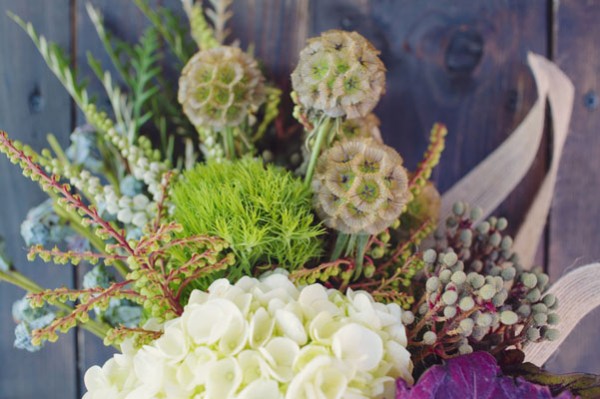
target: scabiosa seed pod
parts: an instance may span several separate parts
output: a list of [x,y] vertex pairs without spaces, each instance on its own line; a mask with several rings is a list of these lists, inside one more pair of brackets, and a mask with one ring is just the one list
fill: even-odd
[[379,127],[380,125],[380,120],[375,114],[370,113],[364,117],[351,119],[347,119],[342,122],[340,127],[341,133],[340,139],[348,139],[371,138],[383,145],[383,141]]
[[376,234],[384,230],[397,219],[410,197],[407,174],[402,165],[403,160],[395,150],[372,139],[361,139],[340,142],[321,155],[318,162],[315,176],[312,182],[315,195],[314,200],[316,211],[327,226],[347,234]]
[[217,130],[227,127],[237,126],[244,121],[246,117],[252,116],[265,100],[264,83],[264,78],[258,67],[256,60],[236,47],[223,46],[196,53],[183,69],[179,82],[178,100],[182,105],[185,113],[192,123],[196,126],[210,127]]
[[301,51],[298,64],[291,77],[294,90],[298,95],[299,101],[305,108],[321,111],[331,117],[345,116],[349,118],[364,117],[374,108],[385,90],[385,68],[378,56],[380,52],[375,49],[371,43],[358,33],[335,30],[329,30],[318,37],[310,39],[307,46]]

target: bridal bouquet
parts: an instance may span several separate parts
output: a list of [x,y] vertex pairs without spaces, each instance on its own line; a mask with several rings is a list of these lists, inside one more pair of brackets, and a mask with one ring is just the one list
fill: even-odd
[[[505,218],[491,216],[477,205],[458,201],[447,207],[429,178],[444,149],[445,126],[432,126],[429,146],[415,171],[404,168],[401,153],[383,143],[374,109],[386,89],[386,69],[376,48],[358,33],[330,30],[308,41],[291,76],[295,118],[305,132],[283,142],[274,121],[280,117],[281,91],[266,79],[253,53],[228,40],[229,0],[212,0],[206,9],[191,0],[182,0],[189,27],[164,9],[152,9],[142,0],[134,0],[152,24],[133,46],[114,38],[103,24],[102,15],[90,5],[87,11],[119,76],[112,76],[92,54],[88,60],[110,99],[110,109],[100,109],[71,69],[62,51],[13,14],[88,121],[72,133],[70,146],[64,149],[49,135],[49,149],[38,152],[0,132],[0,150],[47,193],[50,199],[30,211],[21,228],[31,259],[38,257],[51,263],[94,265],[78,288],[43,288],[3,259],[0,263],[0,279],[24,288],[28,294],[14,305],[15,346],[34,351],[78,325],[121,351],[85,374],[86,398],[287,398],[547,398],[598,397],[600,387],[593,376],[552,376],[525,360],[528,349],[558,340],[562,298],[549,287],[549,277],[514,250]],[[172,51],[166,63],[158,55],[160,41]],[[168,70],[177,70],[178,82],[170,82]]]

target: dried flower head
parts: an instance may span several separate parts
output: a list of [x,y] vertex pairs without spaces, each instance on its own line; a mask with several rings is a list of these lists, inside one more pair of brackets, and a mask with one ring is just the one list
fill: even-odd
[[379,143],[383,145],[383,141],[379,127],[380,125],[380,120],[374,113],[370,113],[364,117],[343,120],[340,127],[341,133],[341,138],[349,139],[372,138]]
[[379,52],[362,36],[355,32],[348,32],[337,30],[330,30],[316,38],[310,39],[307,46],[301,51],[299,62],[291,77],[294,90],[298,93],[299,102],[306,108],[321,111],[331,117],[345,116],[349,118],[364,117],[374,108],[385,90],[385,68],[378,56]]
[[397,152],[392,148],[376,142],[372,139],[359,139],[339,143],[321,155],[319,159],[313,184],[316,211],[327,226],[348,234],[377,234],[393,223],[397,219],[410,197],[407,174],[402,165],[403,160]]
[[205,126],[219,130],[225,127],[237,126],[249,116],[253,115],[265,100],[264,85],[264,78],[258,67],[256,60],[236,47],[224,46],[198,52],[190,60],[184,68],[179,83],[178,101],[182,104],[184,112],[195,126]]

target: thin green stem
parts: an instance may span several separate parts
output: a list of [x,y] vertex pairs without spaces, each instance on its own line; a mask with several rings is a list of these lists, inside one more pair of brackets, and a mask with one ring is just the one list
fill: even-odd
[[43,288],[33,281],[20,273],[11,269],[10,271],[0,271],[0,279],[21,288],[26,291],[31,292],[38,292],[43,290]]
[[236,158],[235,144],[234,139],[233,132],[231,128],[225,128],[222,132],[224,143],[225,150],[227,159],[232,160]]
[[[58,215],[70,222],[69,226],[75,230],[79,234],[88,240],[92,246],[101,253],[106,254],[105,243],[89,229],[84,226],[81,221],[83,219],[78,215],[63,208],[55,201],[55,210]],[[130,271],[126,264],[125,265],[122,261],[116,260],[113,265],[120,275],[125,278]]]
[[54,135],[50,133],[50,134],[47,135],[47,140],[50,146],[55,153],[58,159],[64,166],[68,168],[70,165],[69,159],[68,158],[64,152],[58,141]]
[[[15,270],[11,270],[9,271],[0,271],[0,279],[16,286],[28,292],[33,293],[41,292],[45,289],[39,285],[34,281]],[[100,338],[104,339],[110,327],[103,323],[91,319],[86,322],[80,324],[81,327]],[[54,306],[69,313],[73,312],[73,308],[65,303],[57,302]]]
[[323,122],[319,124],[317,128],[318,130],[316,136],[315,143],[311,151],[311,155],[306,173],[304,182],[306,186],[310,186],[314,173],[317,161],[320,154],[323,143],[328,135],[332,125],[333,119],[326,117]]
[[330,261],[334,261],[340,257],[343,251],[347,246],[350,238],[350,235],[345,233],[339,232],[336,239],[336,243],[334,249],[332,253]]
[[357,234],[356,256],[355,261],[355,267],[356,265],[355,274],[355,280],[359,279],[363,272],[363,268],[364,258],[370,235],[366,234]]

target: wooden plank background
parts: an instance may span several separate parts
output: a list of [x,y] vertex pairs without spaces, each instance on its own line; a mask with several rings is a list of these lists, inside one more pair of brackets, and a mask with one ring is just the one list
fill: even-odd
[[[509,0],[475,3],[469,0],[238,0],[234,3],[233,34],[246,46],[254,43],[258,57],[264,62],[270,76],[281,88],[289,88],[289,75],[306,38],[330,28],[356,30],[368,37],[382,52],[388,71],[388,91],[377,109],[386,141],[398,149],[410,167],[414,167],[426,146],[427,132],[434,121],[443,121],[449,128],[448,144],[435,178],[443,192],[501,143],[526,114],[535,98],[535,86],[525,63],[527,51],[535,51],[557,62],[576,84],[576,96],[571,132],[563,157],[557,189],[544,243],[537,258],[555,280],[568,269],[599,259],[600,193],[600,101],[599,97],[600,55],[597,43],[600,38],[600,0]],[[84,0],[0,0],[0,128],[37,149],[45,146],[45,134],[52,131],[65,144],[70,131],[81,121],[64,90],[50,73],[25,34],[3,14],[7,9],[34,23],[37,30],[67,49],[82,76],[91,76],[84,57],[89,50],[109,64],[86,13]],[[11,305],[22,293],[2,283],[0,289],[0,399],[27,399],[35,397],[74,398],[82,395],[83,372],[92,364],[102,363],[110,353],[96,338],[77,331],[34,355],[12,348],[14,326],[10,314]],[[24,246],[18,231],[27,210],[44,199],[43,193],[21,176],[16,168],[0,158],[0,234],[8,241],[8,254],[23,271],[50,286],[79,282],[82,273],[68,268],[54,268],[26,262]],[[586,318],[564,345],[561,352],[547,364],[554,371],[586,371],[600,374],[600,352],[597,332],[600,328],[600,311]],[[548,165],[547,155],[550,144],[546,141],[524,182],[497,212],[508,217],[517,227]],[[130,1],[96,0],[91,2],[105,12],[107,25],[124,39],[135,40],[147,22]],[[152,4],[162,4],[180,13],[180,0],[153,0]]]

